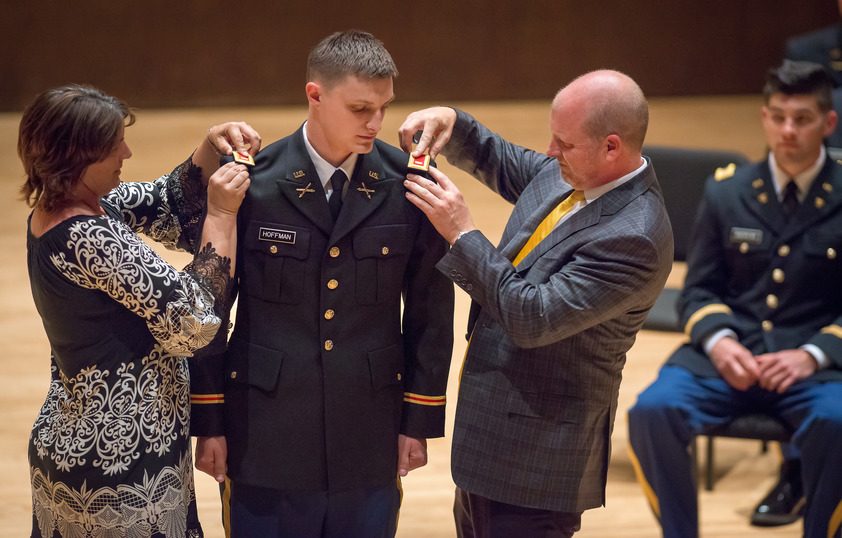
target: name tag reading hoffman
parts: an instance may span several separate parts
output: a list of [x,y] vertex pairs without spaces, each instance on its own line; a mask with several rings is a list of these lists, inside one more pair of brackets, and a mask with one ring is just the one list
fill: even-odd
[[259,230],[259,239],[265,241],[284,243],[291,244],[295,244],[296,236],[296,232],[292,231],[283,230],[260,227]]

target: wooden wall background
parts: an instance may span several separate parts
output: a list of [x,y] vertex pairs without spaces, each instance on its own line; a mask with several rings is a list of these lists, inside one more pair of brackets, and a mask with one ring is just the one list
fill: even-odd
[[780,61],[785,37],[832,23],[840,17],[834,0],[712,0],[701,2],[674,0],[601,0],[429,0],[425,2],[400,2],[385,0],[268,1],[180,0],[83,0],[68,2],[0,0],[0,110],[19,111],[39,91],[68,82],[90,83],[139,107],[251,106],[302,104],[305,58],[314,44],[331,32],[354,27],[370,31],[386,44],[402,73],[395,88],[400,101],[549,99],[562,83],[587,70],[603,67],[622,69],[638,81],[648,96],[758,93],[765,70]]

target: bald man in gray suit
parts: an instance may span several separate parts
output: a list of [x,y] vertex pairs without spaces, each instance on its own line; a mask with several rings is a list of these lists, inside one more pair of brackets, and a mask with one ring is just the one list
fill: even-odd
[[407,197],[418,206],[453,247],[436,266],[471,296],[470,341],[462,374],[453,437],[452,470],[457,489],[454,511],[460,537],[571,536],[579,529],[583,510],[604,505],[606,476],[620,381],[626,355],[665,282],[674,255],[671,228],[651,162],[640,155],[648,122],[648,105],[636,82],[616,71],[594,71],[575,80],[555,95],[550,116],[551,140],[546,155],[507,142],[461,111],[440,107],[412,113],[400,129],[401,145],[408,151],[413,133],[423,130],[415,155],[429,149],[432,158],[442,152],[450,163],[468,172],[515,206],[497,248],[474,225],[460,192],[440,170],[430,168],[431,180],[409,174]]

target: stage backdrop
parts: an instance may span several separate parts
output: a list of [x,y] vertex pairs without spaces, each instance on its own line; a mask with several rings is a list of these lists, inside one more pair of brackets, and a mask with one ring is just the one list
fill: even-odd
[[70,82],[91,83],[140,107],[237,106],[303,104],[306,54],[319,39],[334,31],[353,27],[370,31],[386,44],[401,71],[395,90],[401,102],[527,99],[547,100],[565,82],[577,74],[600,67],[620,69],[634,77],[649,96],[759,93],[765,70],[780,61],[785,37],[836,22],[840,18],[835,0],[641,0],[441,0],[402,2],[391,0],[291,1],[235,2],[219,0],[108,0],[44,1],[2,0],[0,23],[0,110],[18,111],[40,90]]

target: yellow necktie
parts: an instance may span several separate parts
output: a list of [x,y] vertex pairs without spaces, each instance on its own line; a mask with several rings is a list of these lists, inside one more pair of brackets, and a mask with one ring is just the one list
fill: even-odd
[[584,199],[584,191],[574,190],[569,197],[561,201],[545,218],[539,225],[513,261],[515,267],[554,229],[559,220],[571,210],[576,204]]

